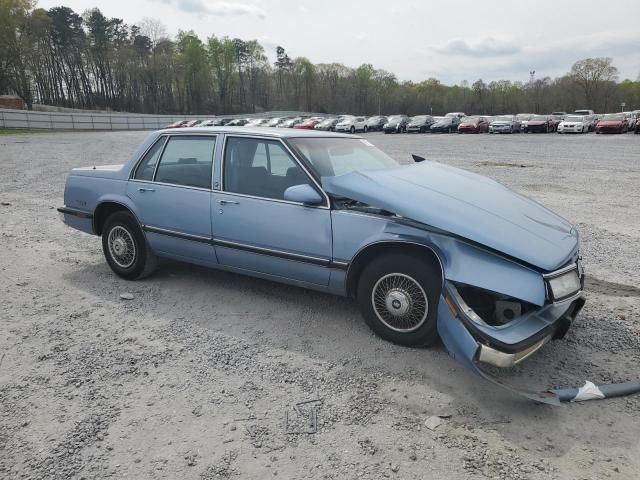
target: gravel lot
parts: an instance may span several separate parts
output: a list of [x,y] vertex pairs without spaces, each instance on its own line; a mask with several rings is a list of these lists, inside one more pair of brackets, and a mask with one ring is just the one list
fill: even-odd
[[[582,479],[637,478],[640,471],[640,396],[553,407],[533,404],[496,388],[464,370],[441,349],[414,350],[387,344],[370,334],[352,301],[263,281],[166,261],[155,276],[134,284],[113,276],[103,259],[99,239],[65,228],[54,209],[61,205],[65,176],[70,167],[123,162],[147,134],[143,132],[10,135],[0,136],[0,319],[0,477],[5,478],[295,478]],[[480,135],[367,135],[368,139],[395,157],[407,160],[411,152],[488,175],[535,199],[574,222],[581,231],[588,289],[587,307],[565,340],[550,344],[523,365],[501,374],[507,383],[541,389],[640,378],[640,136]],[[433,416],[444,417],[434,431],[424,425]],[[317,433],[295,433],[308,430],[315,411]],[[133,293],[133,300],[120,300],[122,292]]]

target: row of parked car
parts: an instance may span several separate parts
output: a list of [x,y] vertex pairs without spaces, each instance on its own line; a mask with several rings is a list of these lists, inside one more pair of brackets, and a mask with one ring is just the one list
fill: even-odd
[[369,117],[348,115],[332,116],[257,118],[229,118],[219,117],[208,120],[179,121],[167,126],[172,128],[216,126],[237,126],[309,129],[348,133],[366,133],[370,131],[382,131],[386,133],[488,133],[492,134],[505,133],[604,133],[626,133],[632,131],[640,134],[640,110],[597,115],[591,110],[578,110],[571,114],[564,112],[553,112],[547,115],[525,113],[493,116],[479,115],[467,115],[462,112],[452,112],[442,116],[420,115],[410,117],[406,115],[376,116]]

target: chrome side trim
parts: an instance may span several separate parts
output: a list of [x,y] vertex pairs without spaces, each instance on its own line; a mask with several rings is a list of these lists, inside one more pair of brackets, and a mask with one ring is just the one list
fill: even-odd
[[346,261],[332,260],[331,264],[336,268],[341,269],[348,269],[350,262]]
[[318,265],[329,266],[331,262],[331,260],[327,258],[317,257],[285,251],[263,247],[259,247],[231,241],[218,239],[213,239],[213,244],[217,246],[228,247],[248,251],[254,253],[265,254],[282,258],[287,259],[301,261]]
[[70,208],[66,207],[60,207],[56,209],[58,210],[57,211],[62,214],[66,214],[76,216],[80,218],[91,219],[93,219],[93,213],[77,209]]
[[335,262],[328,258],[318,257],[275,249],[250,245],[242,243],[219,239],[198,235],[189,234],[168,229],[146,225],[141,225],[142,230],[146,232],[164,235],[185,240],[208,244],[213,246],[217,246],[229,248],[265,255],[327,267],[339,269],[344,269],[347,264],[346,262]]
[[202,243],[206,243],[211,244],[212,241],[210,237],[207,237],[198,235],[188,234],[167,229],[145,225],[140,226],[145,232],[160,234],[183,239]]
[[207,192],[211,192],[211,189],[186,185],[175,184],[171,183],[151,181],[145,180],[131,179],[130,181],[132,182],[150,184],[155,185],[159,185],[186,189],[202,191]]
[[310,205],[305,205],[299,202],[294,202],[280,199],[276,199],[256,196],[251,195],[225,191],[221,190],[217,190],[213,193],[240,197],[272,202],[276,203],[280,203],[293,205],[300,206],[305,208],[328,209],[328,207],[322,205],[318,206]]

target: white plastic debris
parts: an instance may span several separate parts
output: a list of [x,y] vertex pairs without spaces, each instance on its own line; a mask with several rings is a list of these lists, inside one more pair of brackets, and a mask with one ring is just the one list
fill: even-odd
[[606,397],[602,392],[596,385],[589,381],[585,381],[585,385],[578,389],[578,393],[571,402],[577,402],[590,400],[597,399],[602,399]]
[[126,292],[120,294],[120,299],[125,300],[130,300],[134,299],[134,295],[130,293]]

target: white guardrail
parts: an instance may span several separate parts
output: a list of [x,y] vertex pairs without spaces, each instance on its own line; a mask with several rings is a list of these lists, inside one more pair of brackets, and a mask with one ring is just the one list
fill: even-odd
[[[116,113],[75,113],[43,112],[23,110],[0,109],[0,128],[13,129],[52,129],[75,130],[155,130],[163,128],[176,121],[197,119],[202,120],[216,117],[212,115],[159,115]],[[225,118],[271,117],[282,116],[313,115],[312,113],[302,112],[265,112],[258,114],[234,115],[219,115]]]

